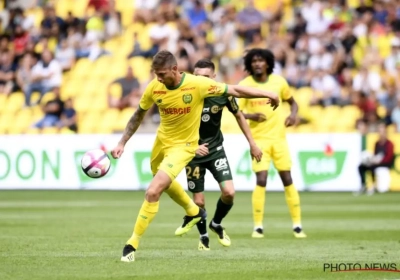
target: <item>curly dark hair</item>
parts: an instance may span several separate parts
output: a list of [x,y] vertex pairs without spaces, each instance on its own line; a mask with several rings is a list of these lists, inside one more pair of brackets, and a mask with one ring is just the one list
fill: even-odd
[[267,75],[269,75],[273,72],[275,61],[274,55],[273,54],[270,50],[266,49],[255,48],[248,51],[247,52],[244,57],[244,65],[245,69],[250,75],[254,74],[251,66],[253,58],[256,56],[259,56],[265,60],[268,66],[267,71]]

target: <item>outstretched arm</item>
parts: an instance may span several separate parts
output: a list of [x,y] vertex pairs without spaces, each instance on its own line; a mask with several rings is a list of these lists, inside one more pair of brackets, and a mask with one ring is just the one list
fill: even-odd
[[278,95],[275,93],[269,92],[255,88],[251,87],[247,87],[238,85],[227,85],[227,94],[235,97],[242,98],[269,98],[271,101],[271,106],[275,109],[279,106],[279,102],[280,102]]
[[125,146],[125,145],[137,130],[142,122],[147,110],[144,110],[139,106],[128,122],[125,129],[120,141],[119,140],[119,145],[121,145]]

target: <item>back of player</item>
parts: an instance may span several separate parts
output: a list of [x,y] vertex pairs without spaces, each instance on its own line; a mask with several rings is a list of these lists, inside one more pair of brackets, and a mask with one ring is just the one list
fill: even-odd
[[253,136],[257,144],[263,151],[263,159],[259,162],[253,161],[252,168],[256,174],[257,184],[253,192],[252,201],[253,210],[254,230],[252,236],[255,238],[263,238],[263,219],[266,187],[268,172],[272,160],[275,166],[278,171],[284,186],[286,200],[288,205],[293,224],[293,232],[295,237],[300,238],[307,237],[302,230],[301,221],[300,198],[297,190],[293,184],[290,170],[292,165],[289,148],[286,138],[286,126],[292,126],[295,122],[298,108],[296,103],[290,92],[288,84],[284,78],[278,75],[272,73],[274,66],[274,56],[269,50],[261,49],[252,49],[245,56],[244,61],[246,70],[250,75],[241,81],[239,85],[244,85],[266,90],[270,90],[278,93],[281,100],[289,103],[291,107],[291,115],[286,118],[281,106],[274,111],[265,106],[261,99],[253,100],[240,100],[240,108],[245,112],[245,116],[249,121],[250,128]]

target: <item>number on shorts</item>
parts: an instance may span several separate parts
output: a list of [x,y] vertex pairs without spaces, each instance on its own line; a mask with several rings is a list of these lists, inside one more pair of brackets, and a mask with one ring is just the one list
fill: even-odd
[[196,166],[193,170],[190,166],[186,166],[186,169],[187,179],[192,179],[192,177],[196,177],[194,178],[199,179],[200,177],[200,170],[199,166]]

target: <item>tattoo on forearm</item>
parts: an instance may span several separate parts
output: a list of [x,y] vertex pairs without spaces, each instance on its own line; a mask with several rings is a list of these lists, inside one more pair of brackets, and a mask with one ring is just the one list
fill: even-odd
[[125,130],[121,139],[120,143],[125,144],[127,143],[132,136],[136,131],[140,125],[147,111],[138,108],[132,116],[128,122],[126,126]]

